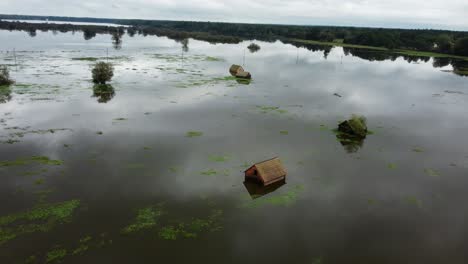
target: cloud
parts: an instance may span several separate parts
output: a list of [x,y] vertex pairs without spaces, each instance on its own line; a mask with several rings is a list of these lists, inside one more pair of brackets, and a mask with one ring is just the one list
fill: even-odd
[[159,19],[176,20],[219,21],[235,22],[318,25],[338,25],[384,27],[424,28],[440,28],[445,29],[468,30],[468,0],[410,0],[315,0],[311,1],[301,0],[239,0],[234,2],[225,0],[103,0],[97,1],[81,0],[2,0],[0,4],[1,13],[18,14],[44,15],[87,16],[117,18]]

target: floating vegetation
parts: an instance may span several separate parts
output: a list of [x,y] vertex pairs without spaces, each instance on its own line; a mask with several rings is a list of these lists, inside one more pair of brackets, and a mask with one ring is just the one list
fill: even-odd
[[201,175],[209,176],[213,176],[218,174],[218,172],[217,171],[213,169],[211,169],[204,171],[200,172]]
[[412,196],[410,196],[405,198],[406,202],[412,205],[414,205],[418,207],[418,208],[422,208],[423,206],[422,201],[416,197]]
[[271,106],[263,106],[257,105],[256,107],[260,112],[265,114],[268,113],[276,113],[283,114],[288,113],[288,111],[279,107]]
[[397,167],[398,166],[394,163],[390,163],[386,166],[390,169],[396,169]]
[[35,255],[31,255],[33,256],[29,256],[25,261],[25,264],[32,264],[37,262],[37,257]]
[[186,132],[186,137],[191,137],[189,138],[196,137],[201,137],[203,134],[203,132],[199,131],[190,131]]
[[9,140],[1,141],[0,142],[0,143],[5,144],[13,144],[21,142],[19,141],[21,140],[11,139],[7,139]]
[[424,168],[424,172],[428,175],[432,177],[436,177],[440,176],[439,172],[438,172],[435,170],[434,169],[426,168],[425,170]]
[[255,208],[267,205],[282,206],[288,206],[292,205],[297,202],[299,195],[305,188],[301,185],[296,185],[285,193],[276,195],[269,196],[265,196],[254,200],[249,200],[242,203],[240,207],[243,208]]
[[169,63],[172,63],[182,61],[182,60],[186,62],[195,62],[199,61],[200,62],[205,61],[214,62],[225,61],[221,58],[216,57],[201,55],[186,55],[182,57],[180,54],[148,54],[151,56],[157,59],[164,60]]
[[72,251],[72,255],[80,255],[82,254],[89,249],[89,246],[87,245],[82,244],[77,247],[77,248]]
[[203,60],[213,62],[225,61],[221,58],[214,57],[208,56]]
[[89,61],[94,62],[100,59],[96,57],[75,57],[77,58],[72,58],[72,60],[83,61]]
[[323,261],[321,257],[317,258],[316,257],[313,261],[312,259],[312,264],[323,264]]
[[41,178],[42,179],[38,179],[35,181],[34,182],[35,185],[42,185],[45,181],[45,180]]
[[414,152],[421,153],[425,151],[423,149],[418,147],[415,147],[411,150]]
[[38,163],[44,165],[53,165],[57,166],[63,164],[63,161],[59,160],[53,160],[47,157],[43,156],[34,156],[30,158],[21,158],[16,160],[10,161],[1,161],[0,163],[0,167],[5,167],[16,166],[27,165],[31,163]]
[[54,227],[59,224],[65,223],[71,220],[71,217],[76,208],[78,208],[80,204],[80,200],[69,200],[71,201],[53,204],[42,204],[30,210],[23,212],[0,217],[0,244],[4,243],[22,235],[37,232],[46,232],[50,230]]
[[62,248],[57,248],[48,252],[46,256],[46,263],[57,262],[58,262],[64,258],[65,258],[67,254],[67,250]]
[[144,208],[138,210],[137,215],[132,224],[131,224],[123,229],[122,233],[126,234],[135,232],[154,227],[157,225],[159,219],[164,213],[163,208],[163,204],[159,204],[155,206],[151,206]]
[[290,133],[287,131],[280,131],[280,134],[283,135],[287,135]]
[[213,156],[209,156],[209,160],[215,162],[225,162],[229,160],[231,158],[228,156],[221,156],[211,155]]
[[172,225],[166,226],[161,229],[159,233],[160,238],[167,240],[176,240],[180,237],[185,238],[194,238],[198,237],[201,233],[208,232],[212,232],[219,231],[222,227],[220,222],[223,214],[223,210],[212,210],[210,214],[207,218],[195,218],[188,222],[180,222],[176,225]]
[[224,82],[228,82],[232,81],[237,80],[237,78],[232,76],[228,76],[224,77],[217,77],[206,79],[198,78],[192,79],[187,82],[178,82],[175,86],[175,87],[180,88],[187,88],[199,86],[208,85],[213,85]]
[[72,255],[80,255],[82,254],[89,249],[89,246],[90,245],[86,244],[92,240],[92,237],[91,236],[87,236],[79,240],[79,246],[72,251]]
[[[37,134],[41,135],[48,134],[53,134],[57,132],[64,131],[72,131],[71,129],[65,128],[55,128],[53,129],[35,130],[28,131],[27,129],[21,129],[21,131],[20,132],[16,132],[10,133],[10,136],[13,137],[19,137],[21,138],[28,134]],[[14,128],[7,128],[10,129],[16,129]]]
[[131,59],[132,58],[125,56],[112,56],[110,57],[77,57],[71,58],[71,60],[78,61],[84,61],[95,62],[99,60],[112,60],[117,61],[115,60],[130,61]]
[[176,167],[170,167],[169,170],[171,173],[177,173],[179,169]]

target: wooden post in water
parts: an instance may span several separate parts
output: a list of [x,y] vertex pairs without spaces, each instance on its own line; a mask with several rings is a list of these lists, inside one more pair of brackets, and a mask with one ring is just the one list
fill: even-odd
[[17,72],[17,61],[15,48],[14,47],[13,52],[15,63],[15,68]]

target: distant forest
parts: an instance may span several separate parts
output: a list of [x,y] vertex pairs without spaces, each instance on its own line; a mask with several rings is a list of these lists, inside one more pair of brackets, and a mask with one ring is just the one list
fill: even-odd
[[[0,15],[0,19],[19,20],[47,20],[74,22],[108,23],[124,25],[130,27],[126,30],[130,36],[136,34],[166,36],[173,39],[180,40],[187,38],[191,38],[208,41],[214,43],[238,43],[244,40],[256,39],[266,41],[280,40],[286,42],[291,42],[295,40],[309,40],[379,47],[395,50],[397,49],[440,53],[463,56],[468,56],[468,32],[426,29],[422,30],[371,28],[345,27],[277,25],[231,23],[146,20],[112,19],[41,16]],[[62,32],[83,30],[85,37],[92,37],[99,33],[111,33],[115,31],[115,27],[99,26],[65,25],[52,24],[44,25],[25,23],[11,23],[3,21],[0,25],[0,29],[29,31],[32,35],[37,30],[56,30]]]

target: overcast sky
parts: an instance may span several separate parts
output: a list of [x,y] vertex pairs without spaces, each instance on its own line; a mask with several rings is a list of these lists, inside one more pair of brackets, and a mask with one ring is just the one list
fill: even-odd
[[211,21],[287,24],[324,25],[341,25],[383,27],[423,28],[437,28],[463,30],[468,30],[468,0],[235,0],[93,0],[0,0],[0,13],[11,14],[75,16],[152,19]]

